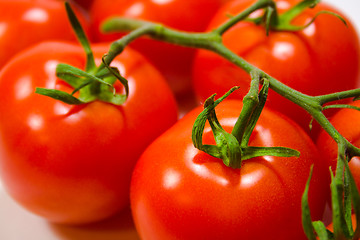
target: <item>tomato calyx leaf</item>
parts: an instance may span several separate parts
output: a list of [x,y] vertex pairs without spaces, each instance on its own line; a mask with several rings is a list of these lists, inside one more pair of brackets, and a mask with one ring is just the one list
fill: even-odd
[[[36,88],[36,93],[70,104],[75,105],[87,103],[98,100],[118,105],[120,105],[124,103],[128,97],[129,93],[129,88],[127,80],[123,77],[121,75],[118,69],[110,66],[105,62],[103,56],[103,65],[96,67],[94,56],[88,39],[80,23],[68,2],[65,2],[65,6],[67,14],[72,27],[78,39],[86,54],[86,58],[85,71],[68,64],[61,63],[57,65],[56,72],[56,76],[64,81],[75,89],[70,93],[54,89]],[[117,94],[114,85],[113,85],[118,79],[125,89],[125,94]],[[79,96],[75,98],[74,94],[79,92]]]
[[[347,150],[344,143],[339,143],[338,148],[338,157],[335,175],[331,169],[329,169],[331,177],[331,182],[330,186],[331,192],[331,202],[333,214],[332,215],[333,232],[327,229],[321,221],[316,221],[312,222],[308,200],[308,194],[312,172],[312,168],[302,198],[302,218],[304,230],[309,240],[316,240],[317,238],[321,240],[334,239],[349,239],[354,240],[360,238],[360,195],[353,177],[349,168],[348,163],[351,159],[351,156]],[[356,226],[352,221],[352,215],[355,214]]]
[[311,25],[319,15],[325,14],[329,14],[334,16],[338,18],[346,25],[347,25],[346,21],[340,15],[330,11],[319,11],[309,22],[302,26],[294,25],[292,23],[293,20],[305,10],[309,8],[314,8],[321,0],[303,0],[282,14],[278,14],[277,11],[275,1],[273,4],[269,4],[265,9],[263,16],[256,18],[248,18],[247,21],[250,21],[258,25],[263,24],[266,30],[266,34],[268,35],[270,30],[277,31],[299,31],[303,30]]
[[[206,100],[204,105],[204,109],[197,118],[194,124],[192,132],[192,140],[195,147],[207,153],[212,156],[222,159],[225,165],[234,168],[240,168],[241,162],[241,150],[240,145],[236,138],[231,134],[225,131],[221,126],[216,116],[215,107],[234,91],[238,89],[238,87],[234,87],[220,98],[214,102],[215,95],[213,95]],[[209,121],[212,131],[214,135],[215,141],[217,145],[203,145],[202,140],[203,133],[205,126],[207,120]]]
[[[296,150],[284,147],[260,147],[248,146],[250,136],[254,129],[266,101],[269,83],[266,79],[263,79],[263,86],[259,94],[258,90],[260,79],[260,74],[254,73],[250,90],[248,94],[244,98],[243,108],[238,119],[231,133],[226,132],[221,125],[216,115],[215,108],[220,103],[233,92],[238,89],[238,87],[234,87],[227,92],[226,94],[215,101],[215,94],[208,98],[204,104],[204,109],[198,116],[193,126],[192,133],[192,139],[194,147],[214,157],[221,159],[226,166],[236,169],[241,167],[242,161],[256,157],[266,156],[289,157],[298,156],[301,154]],[[209,145],[203,144],[203,134],[206,122],[208,121],[215,139],[216,145]]]

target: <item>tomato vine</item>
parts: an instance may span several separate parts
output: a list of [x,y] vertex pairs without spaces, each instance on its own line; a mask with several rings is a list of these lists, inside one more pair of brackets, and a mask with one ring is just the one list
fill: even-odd
[[[101,80],[101,72],[106,69],[124,84],[127,85],[118,72],[112,72],[109,66],[114,58],[118,55],[133,41],[145,35],[149,36],[157,40],[188,47],[206,49],[219,55],[238,66],[252,76],[250,92],[244,99],[244,107],[231,134],[225,133],[216,118],[215,107],[222,99],[215,101],[213,96],[206,101],[204,111],[200,114],[197,122],[193,130],[193,142],[195,147],[213,156],[223,159],[225,165],[238,169],[241,165],[241,161],[256,156],[296,156],[297,152],[293,150],[284,148],[249,148],[247,144],[250,134],[266,100],[267,87],[306,110],[338,144],[338,165],[335,176],[332,177],[332,201],[334,225],[334,234],[326,231],[325,226],[318,222],[312,222],[307,204],[307,197],[308,185],[305,190],[303,200],[303,225],[309,239],[316,239],[316,234],[322,239],[357,239],[360,234],[360,218],[359,193],[348,169],[347,162],[354,156],[360,156],[360,149],[356,147],[337,131],[322,111],[331,108],[337,108],[350,107],[346,105],[328,104],[340,99],[359,98],[360,94],[360,89],[356,89],[318,96],[311,96],[300,92],[282,83],[278,80],[245,60],[226,47],[222,42],[222,35],[240,21],[252,21],[258,24],[263,24],[267,30],[296,31],[309,26],[295,27],[290,24],[291,20],[307,7],[313,7],[321,1],[317,0],[304,0],[294,7],[283,14],[278,14],[274,0],[258,0],[243,12],[230,17],[228,21],[212,31],[201,33],[192,33],[174,30],[158,23],[124,18],[114,18],[107,21],[103,26],[103,30],[107,32],[124,31],[129,33],[111,44],[108,52],[104,56],[102,64],[96,68],[92,62],[91,52],[87,51],[88,61],[87,70],[92,69],[89,74],[71,71],[71,75],[81,75],[89,81],[84,85],[74,84],[75,89],[81,89],[88,84],[95,84],[112,85]],[[215,146],[202,144],[202,131],[206,120],[209,121],[217,141]],[[350,227],[351,211],[355,211],[358,224],[354,232]],[[249,15],[260,9],[264,9],[263,16],[256,19],[248,19]],[[68,96],[64,97],[62,93],[55,97],[71,104],[67,99],[72,98],[74,104],[83,103]],[[339,15],[328,12],[320,12],[319,14],[332,14],[344,21]],[[259,91],[259,85],[263,85],[263,89]],[[83,45],[87,46],[86,41]]]

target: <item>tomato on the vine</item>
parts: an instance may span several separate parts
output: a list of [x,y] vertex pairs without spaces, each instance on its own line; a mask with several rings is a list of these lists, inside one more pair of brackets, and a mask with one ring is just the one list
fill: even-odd
[[[34,44],[47,40],[76,40],[72,29],[67,17],[64,5],[64,1],[52,0],[36,0],[32,1],[26,0],[0,0],[0,9],[2,9],[0,16],[0,68],[13,57],[17,53],[25,48],[29,47]],[[80,20],[85,29],[89,25],[85,17],[80,10],[75,9]]]
[[[321,95],[355,88],[359,82],[359,39],[350,21],[342,14],[324,3],[319,3],[313,8],[306,9],[291,22],[297,26],[304,26],[311,21],[319,11],[329,11],[340,14],[346,21],[347,25],[334,15],[326,14],[319,15],[312,24],[300,31],[270,31],[267,37],[265,27],[248,21],[240,21],[223,35],[223,43],[231,50],[252,64],[294,89],[309,95]],[[249,87],[250,77],[245,71],[219,56],[208,51],[199,50],[194,60],[193,83],[196,94],[201,100],[205,100],[210,95],[215,92],[221,95],[233,86],[240,86],[241,90],[229,97],[242,99]],[[305,129],[309,129],[310,116],[298,106],[270,90],[267,106],[278,111],[282,112],[296,121]],[[214,29],[227,20],[229,15],[234,15],[241,12],[255,2],[254,0],[236,0],[227,4],[220,9],[210,24],[208,30]],[[295,0],[277,0],[276,3],[280,13],[282,13],[301,1]],[[251,17],[259,16],[257,11]]]
[[[264,108],[250,140],[250,146],[279,146],[288,147],[300,151],[300,157],[258,157],[243,161],[241,169],[233,169],[224,165],[220,159],[211,156],[194,148],[191,137],[193,123],[202,109],[197,108],[178,121],[175,125],[155,140],[145,151],[137,163],[132,176],[130,196],[135,225],[142,239],[260,239],[305,239],[301,222],[301,198],[312,164],[314,164],[314,172],[310,187],[309,201],[313,219],[321,219],[326,201],[328,180],[325,165],[314,144],[307,134],[294,122],[278,113]],[[237,100],[229,100],[221,103],[216,110],[219,121],[225,130],[230,132],[242,108],[242,103]],[[205,127],[203,138],[204,144],[213,144],[214,138],[209,125]]]
[[[129,82],[130,92],[128,99],[120,106],[95,100],[89,103],[78,105],[70,105],[35,93],[35,87],[52,88],[70,92],[74,89],[55,76],[55,69],[58,63],[65,63],[81,68],[85,66],[85,55],[80,45],[62,42],[44,42],[29,49],[16,57],[4,67],[0,74],[0,172],[6,190],[16,201],[29,210],[53,222],[72,224],[79,224],[103,219],[115,213],[129,204],[129,189],[132,170],[140,154],[153,139],[172,125],[177,119],[177,109],[174,97],[163,76],[138,53],[128,48],[118,57],[112,63]],[[108,44],[93,45],[96,63],[100,64],[102,55],[109,49]],[[118,83],[117,90],[122,91],[122,86]]]
[[[352,109],[342,109],[335,114],[335,115],[331,117],[330,121],[333,125],[339,132],[343,136],[355,146],[360,148],[360,111]],[[335,174],[337,164],[338,147],[335,141],[329,135],[325,130],[322,130],[317,140],[317,146],[320,152],[324,157],[329,166],[330,166]],[[360,189],[360,157],[353,157],[349,163],[349,167],[352,174],[356,183],[358,189]],[[357,101],[351,104],[360,108],[360,101]]]
[[[138,0],[94,0],[91,10],[92,26],[94,33],[94,41],[114,40],[119,38],[123,35],[117,34],[104,34],[100,32],[99,28],[102,22],[108,18],[118,16],[146,20],[154,22],[158,22],[175,29],[193,32],[199,32],[205,30],[209,22],[219,7],[231,0],[200,0],[192,1],[176,0],[160,1]],[[173,45],[148,39],[141,39],[136,41],[131,45],[143,54],[162,72],[169,82],[173,90],[179,95],[188,94],[191,90],[191,68],[195,50],[188,48]]]

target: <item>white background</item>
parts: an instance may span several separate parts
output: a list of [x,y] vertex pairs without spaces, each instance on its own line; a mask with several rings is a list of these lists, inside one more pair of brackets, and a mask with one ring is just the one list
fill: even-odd
[[[2,187],[0,181],[0,239],[3,240],[64,240],[94,240],[137,239],[136,234],[131,221],[129,221],[130,217],[130,213],[128,209],[125,213],[107,221],[102,223],[80,228],[60,226],[50,224],[43,220],[27,212],[18,206],[7,196]],[[349,17],[360,33],[360,14],[358,13],[360,10],[360,0],[323,0],[323,2],[327,2],[343,11],[343,13]]]

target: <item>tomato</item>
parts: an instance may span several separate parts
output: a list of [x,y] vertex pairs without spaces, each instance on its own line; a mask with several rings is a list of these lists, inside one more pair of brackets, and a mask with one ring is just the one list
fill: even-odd
[[[58,63],[64,63],[83,68],[85,63],[85,55],[81,46],[63,42],[44,42],[19,55],[3,68],[0,74],[0,174],[8,193],[20,204],[31,211],[53,222],[72,224],[79,224],[104,219],[129,205],[129,189],[131,173],[136,161],[141,153],[150,142],[177,120],[176,102],[171,91],[162,76],[140,54],[127,48],[113,63],[129,81],[130,95],[126,102],[120,106],[98,101],[74,106],[34,93],[36,87],[53,88],[71,92],[71,87],[55,77],[55,68]],[[108,44],[94,46],[94,54],[99,65],[102,56],[108,49]]]
[[[282,31],[271,31],[267,37],[263,26],[258,26],[249,22],[240,22],[223,35],[223,42],[229,49],[249,62],[294,89],[309,95],[321,95],[355,88],[359,82],[359,39],[351,23],[343,14],[323,3],[319,3],[315,8],[306,10],[293,20],[293,25],[304,26],[320,11],[330,11],[341,14],[347,22],[347,26],[335,16],[328,14],[322,14],[308,27],[301,31],[294,32]],[[216,92],[220,95],[224,94],[228,89],[234,86],[241,86],[240,90],[231,97],[241,99],[248,92],[250,76],[244,71],[216,54],[203,50],[199,50],[194,60],[193,75],[193,83],[196,94],[200,100],[204,100],[213,93]],[[267,106],[278,111],[282,112],[293,119],[308,131],[310,118],[301,108],[270,90]],[[215,28],[227,20],[229,14],[237,14],[256,1],[252,0],[235,0],[224,6],[214,17],[210,24],[208,30]],[[290,0],[276,0],[279,12],[283,12],[300,1]]]
[[[101,23],[108,18],[116,16],[121,16],[158,22],[170,27],[181,30],[195,32],[203,31],[212,17],[220,6],[229,0],[198,0],[194,1],[172,0],[161,1],[139,0],[95,0],[91,9],[91,17],[93,22],[92,27],[95,31],[94,36],[94,40],[115,40],[122,36],[118,34],[104,35],[98,30]],[[179,95],[187,95],[191,90],[191,64],[194,56],[195,50],[188,48],[181,47],[147,39],[136,40],[132,46],[142,53],[163,73],[168,80],[173,90]]]
[[[45,40],[76,40],[74,33],[68,20],[63,1],[51,0],[0,0],[0,9],[4,9],[0,16],[0,68],[7,62],[17,53],[27,47]],[[78,10],[74,9],[76,12],[85,29],[89,25],[82,13]]]
[[[282,146],[292,148],[301,152],[300,157],[259,157],[243,161],[241,169],[233,169],[225,166],[222,161],[194,148],[191,139],[192,125],[202,108],[197,108],[181,119],[172,127],[154,141],[145,151],[137,163],[132,176],[130,196],[133,216],[136,227],[142,239],[278,239],[306,239],[302,229],[301,218],[301,198],[310,170],[310,166],[314,164],[314,173],[310,187],[310,194],[309,201],[314,219],[321,218],[325,204],[327,191],[325,185],[330,182],[325,176],[325,166],[313,142],[298,125],[280,114],[270,110],[264,109],[250,140],[250,146]],[[221,103],[216,110],[218,118],[225,130],[230,132],[242,108],[242,103],[237,100],[229,100]],[[209,124],[205,128],[203,138],[204,144],[210,144],[214,142]]]
[[[360,128],[359,124],[360,118],[360,112],[356,110],[352,109],[342,109],[334,115],[330,120],[333,125],[339,132],[341,134],[355,146],[360,148]],[[317,146],[322,155],[324,156],[328,164],[332,169],[335,173],[337,162],[337,155],[338,149],[337,145],[333,139],[323,130],[320,134],[317,140]],[[358,189],[360,189],[360,157],[353,157],[349,163],[349,167],[352,174],[355,180]],[[352,104],[355,106],[360,107],[360,101],[357,101]]]

